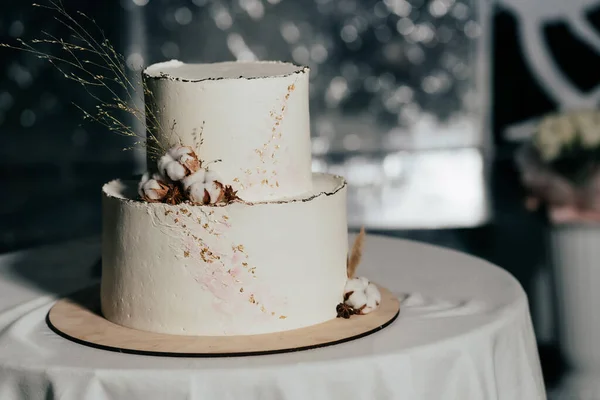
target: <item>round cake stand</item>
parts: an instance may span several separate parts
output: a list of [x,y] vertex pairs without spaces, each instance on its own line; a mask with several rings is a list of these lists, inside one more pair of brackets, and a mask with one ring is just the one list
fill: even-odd
[[400,302],[388,289],[379,287],[382,297],[380,305],[376,310],[366,315],[354,315],[348,319],[336,318],[326,322],[304,328],[268,334],[245,336],[192,336],[172,335],[148,332],[123,327],[106,320],[100,313],[100,287],[96,285],[57,301],[48,314],[47,319],[49,327],[58,334],[77,343],[106,350],[142,355],[181,357],[223,357],[261,355],[299,351],[328,346],[358,339],[381,330],[393,322],[399,314]]
[[82,242],[0,256],[0,399],[59,400],[100,400],[117,399],[140,400],[258,399],[265,400],[343,399],[347,400],[400,399],[421,400],[454,399],[538,400],[546,398],[526,296],[520,285],[505,271],[481,260],[456,252],[411,242],[367,235],[363,260],[357,273],[383,285],[400,301],[402,310],[395,322],[375,334],[332,346],[297,352],[250,357],[197,358],[144,356],[107,351],[81,345],[56,334],[46,325],[45,318],[59,297],[95,283],[89,271],[100,250],[98,242]]

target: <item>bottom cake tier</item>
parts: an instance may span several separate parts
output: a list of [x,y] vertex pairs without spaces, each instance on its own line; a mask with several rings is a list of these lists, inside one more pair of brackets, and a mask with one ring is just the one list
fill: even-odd
[[101,304],[103,316],[116,324],[140,330],[170,334],[211,336],[260,334],[294,329],[321,323],[336,317],[336,305],[341,302],[346,281],[347,250],[346,183],[342,177],[315,173],[313,177],[313,192],[282,201],[249,203],[237,202],[222,206],[171,205],[162,203],[150,203],[136,200],[137,182],[114,180],[103,187],[103,218]]

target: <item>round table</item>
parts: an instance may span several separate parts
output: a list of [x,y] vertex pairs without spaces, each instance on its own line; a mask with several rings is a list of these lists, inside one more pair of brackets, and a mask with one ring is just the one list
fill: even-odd
[[101,350],[74,343],[53,333],[46,325],[45,318],[54,301],[61,295],[93,283],[97,280],[91,272],[99,253],[99,242],[92,239],[0,256],[0,399],[59,399],[64,400],[145,399],[193,400],[200,399],[314,399],[507,400],[533,400],[546,398],[526,295],[516,280],[503,270],[478,259],[457,252],[412,242],[368,235],[359,273],[387,287],[403,300],[400,317],[390,326],[370,336],[340,345],[295,353],[234,358],[172,358],[123,354]]

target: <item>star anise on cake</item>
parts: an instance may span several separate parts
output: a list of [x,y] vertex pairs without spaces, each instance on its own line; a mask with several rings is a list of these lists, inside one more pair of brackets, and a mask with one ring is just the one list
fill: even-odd
[[178,184],[171,183],[168,191],[163,200],[163,202],[172,205],[183,203],[186,199],[185,193],[182,190]]
[[348,319],[353,315],[357,313],[355,309],[348,305],[344,303],[339,303],[336,308],[337,314],[337,318],[341,318]]
[[237,191],[234,191],[232,187],[229,185],[225,185],[224,187],[223,200],[228,203],[231,202],[238,200],[242,200],[237,196]]

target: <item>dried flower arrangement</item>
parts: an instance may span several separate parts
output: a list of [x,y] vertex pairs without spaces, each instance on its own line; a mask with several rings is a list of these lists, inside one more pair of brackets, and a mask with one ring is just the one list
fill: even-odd
[[347,319],[354,315],[365,315],[375,310],[381,302],[381,295],[376,285],[364,277],[355,277],[356,271],[361,260],[365,237],[365,229],[362,227],[354,242],[347,260],[347,275],[348,279],[344,289],[343,298],[343,302],[337,305],[336,309],[338,318],[343,318]]
[[517,162],[523,183],[528,192],[526,206],[531,210],[537,210],[542,204],[547,206],[553,218],[559,221],[573,219],[597,219],[600,215],[600,112],[593,110],[585,110],[545,116],[540,122],[532,140],[521,148],[517,155]]
[[158,172],[152,175],[145,173],[138,185],[139,196],[145,201],[154,203],[159,202],[171,204],[177,204],[188,202],[195,205],[224,204],[241,200],[231,186],[222,184],[215,173],[203,165],[192,148],[188,146],[174,146],[158,160]]

